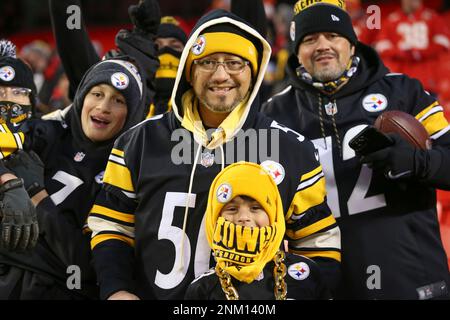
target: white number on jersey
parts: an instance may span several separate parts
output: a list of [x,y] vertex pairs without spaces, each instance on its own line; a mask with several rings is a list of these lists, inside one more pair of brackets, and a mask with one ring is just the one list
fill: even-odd
[[[172,225],[174,218],[175,207],[186,207],[186,202],[189,208],[195,208],[196,195],[191,193],[188,203],[187,200],[188,193],[172,192],[167,192],[164,201],[161,223],[158,232],[158,240],[168,240],[172,242],[175,248],[175,256],[173,268],[169,273],[165,274],[158,270],[155,279],[155,284],[163,289],[171,289],[179,285],[185,279],[191,259],[191,242],[185,232],[180,228]],[[201,225],[198,231],[198,238],[195,253],[194,269],[195,277],[199,276],[209,269],[209,259],[210,249],[206,239],[205,229],[204,225],[205,221],[204,216]],[[181,244],[184,236],[183,252],[181,252]]]
[[[367,197],[367,193],[369,189],[373,173],[371,169],[366,166],[362,166],[360,173],[355,186],[347,202],[347,207],[349,215],[356,214],[367,211],[372,210],[386,206],[385,194],[380,194]],[[329,136],[324,139],[320,138],[312,141],[319,152],[320,156],[320,160],[326,181],[327,197],[327,202],[335,217],[337,218],[341,216],[339,200],[339,193],[336,180],[335,173],[332,150],[332,138]],[[343,144],[343,161],[351,159],[355,157],[355,153],[348,143],[353,137],[363,129],[367,125],[360,125],[348,130],[344,137]]]

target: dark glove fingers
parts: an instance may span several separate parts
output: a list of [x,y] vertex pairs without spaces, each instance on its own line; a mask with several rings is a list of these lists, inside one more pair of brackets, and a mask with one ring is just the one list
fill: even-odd
[[31,224],[31,234],[30,241],[29,241],[27,249],[31,249],[35,247],[37,243],[39,236],[39,230],[38,223],[39,222],[35,221]]
[[30,241],[31,231],[31,225],[27,224],[22,227],[22,235],[20,239],[20,241],[18,245],[18,251],[25,251],[29,245]]
[[2,228],[2,247],[5,248],[9,248],[11,236],[11,226],[9,223],[5,223],[4,221]]
[[19,226],[15,225],[12,227],[11,240],[9,247],[9,250],[14,251],[12,250],[16,250],[23,234],[22,226]]

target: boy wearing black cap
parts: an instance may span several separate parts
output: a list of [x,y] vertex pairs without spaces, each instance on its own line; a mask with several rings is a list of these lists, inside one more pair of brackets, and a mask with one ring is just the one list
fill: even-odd
[[[303,134],[314,142],[319,151],[327,182],[328,202],[342,231],[343,265],[343,280],[337,298],[370,299],[415,299],[444,298],[449,296],[450,275],[440,236],[436,210],[435,188],[450,189],[450,127],[443,114],[443,109],[435,99],[425,91],[419,82],[404,75],[389,73],[375,51],[357,40],[343,1],[331,0],[317,2],[301,0],[295,6],[295,16],[291,25],[291,39],[293,43],[293,53],[289,59],[288,70],[291,85],[280,94],[272,98],[263,108],[263,112]],[[347,143],[367,125],[372,125],[380,114],[391,110],[399,110],[411,114],[424,125],[434,142],[432,150],[418,150],[396,135],[392,135],[395,144],[359,159]]]
[[[40,235],[37,245],[29,254],[21,255],[0,249],[0,263],[3,268],[0,277],[0,299],[68,299],[99,298],[94,274],[91,270],[89,240],[85,226],[87,215],[102,184],[103,172],[115,139],[123,132],[136,124],[143,119],[142,101],[145,95],[145,87],[136,66],[125,60],[113,59],[100,62],[91,67],[82,80],[76,94],[72,105],[50,120],[28,120],[20,129],[24,132],[17,133],[22,140],[16,141],[16,145],[5,146],[4,142],[13,134],[8,132],[0,133],[0,146],[2,151],[11,153],[15,147],[26,151],[16,151],[5,159],[6,166],[13,172],[24,180],[24,184],[37,209]],[[69,279],[74,269],[67,269],[74,266],[79,268],[79,282],[74,284]]]
[[322,281],[319,269],[314,261],[305,257],[285,253],[281,248],[285,230],[285,223],[281,197],[272,176],[260,165],[248,162],[238,162],[227,167],[217,175],[210,188],[205,216],[205,231],[216,262],[215,267],[192,282],[188,288],[185,299],[215,300],[264,299],[278,300],[293,299],[325,299],[330,297],[328,292]]

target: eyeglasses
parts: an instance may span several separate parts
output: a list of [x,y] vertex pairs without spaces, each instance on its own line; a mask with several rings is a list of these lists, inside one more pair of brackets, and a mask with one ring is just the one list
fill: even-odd
[[31,89],[19,87],[0,87],[0,97],[6,98],[9,89],[13,97],[21,98],[25,97],[29,97],[32,91]]
[[201,71],[208,72],[212,73],[216,71],[219,65],[222,65],[228,74],[240,74],[249,63],[249,61],[243,60],[227,60],[222,62],[214,60],[205,59],[203,60],[194,60],[193,63],[198,66]]

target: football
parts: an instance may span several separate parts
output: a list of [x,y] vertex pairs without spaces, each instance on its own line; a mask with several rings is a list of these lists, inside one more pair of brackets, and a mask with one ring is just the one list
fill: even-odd
[[428,133],[424,127],[416,118],[409,114],[401,111],[387,111],[378,116],[374,125],[377,129],[384,133],[396,133],[416,147],[423,149],[431,149],[431,141]]

